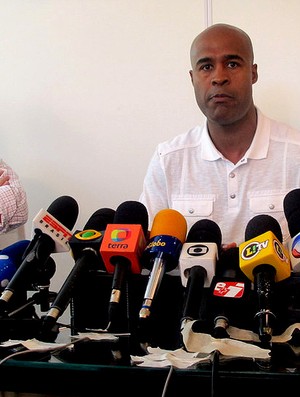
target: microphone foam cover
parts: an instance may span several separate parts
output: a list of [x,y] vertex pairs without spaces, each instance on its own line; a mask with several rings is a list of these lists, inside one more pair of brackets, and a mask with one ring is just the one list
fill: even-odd
[[256,237],[269,231],[271,231],[281,243],[283,239],[282,232],[279,222],[273,217],[269,215],[265,214],[261,214],[253,217],[248,223],[245,232],[245,241],[250,240]]
[[146,207],[141,202],[135,201],[125,201],[117,207],[114,218],[113,223],[116,224],[134,224],[141,225],[143,230],[144,235],[146,236],[148,231],[148,213]]
[[300,189],[295,189],[287,193],[287,194],[284,199],[283,204],[285,216],[287,221],[290,234],[292,238],[300,232]]
[[209,219],[202,219],[194,223],[190,229],[187,236],[186,242],[196,242],[211,243],[215,243],[219,248],[221,247],[222,237],[221,231],[218,225],[213,221]]
[[73,198],[69,196],[65,195],[66,196],[61,196],[54,200],[47,210],[50,214],[60,222],[67,228],[71,230],[74,226],[78,216],[79,212],[79,207],[77,201]]
[[163,209],[156,214],[154,218],[152,228],[150,232],[150,238],[160,235],[167,235],[175,237],[183,243],[184,243],[186,236],[187,228],[187,224],[186,220],[182,214],[176,210],[172,209]]
[[16,242],[7,247],[6,247],[0,251],[1,256],[5,255],[9,257],[14,263],[17,267],[21,264],[23,257],[23,255],[27,248],[30,242],[30,240],[23,240]]
[[89,219],[86,224],[84,228],[84,230],[92,229],[93,230],[100,231],[98,232],[103,231],[106,229],[107,225],[113,223],[114,218],[115,214],[115,210],[108,208],[103,208],[94,212]]

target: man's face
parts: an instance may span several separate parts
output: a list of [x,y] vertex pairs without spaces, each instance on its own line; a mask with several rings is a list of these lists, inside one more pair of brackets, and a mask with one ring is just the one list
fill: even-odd
[[229,125],[236,122],[244,117],[252,104],[252,86],[257,80],[257,66],[253,64],[251,47],[245,38],[236,32],[218,29],[205,32],[194,42],[191,53],[192,69],[190,73],[195,93],[196,100],[200,109],[210,122],[222,125]]

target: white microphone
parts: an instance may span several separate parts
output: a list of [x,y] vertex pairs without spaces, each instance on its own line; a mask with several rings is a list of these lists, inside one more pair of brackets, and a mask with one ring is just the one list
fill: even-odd
[[300,272],[300,189],[294,189],[287,194],[284,199],[283,203],[285,216],[287,221],[290,235],[291,236],[287,243],[291,265],[292,271],[296,273]]
[[215,274],[216,264],[220,253],[222,237],[220,228],[214,221],[207,219],[203,219],[196,222],[191,228],[187,236],[186,242],[183,245],[179,260],[179,265],[182,284],[185,288],[185,298],[181,328],[183,328],[187,321],[198,319],[201,317],[202,297],[204,287],[209,287]]

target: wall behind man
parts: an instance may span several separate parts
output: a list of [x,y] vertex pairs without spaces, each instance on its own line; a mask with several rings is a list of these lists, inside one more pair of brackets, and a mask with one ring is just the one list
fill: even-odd
[[[137,200],[141,192],[143,179],[148,163],[157,143],[189,129],[204,119],[195,102],[189,75],[189,50],[192,39],[210,22],[224,22],[236,24],[247,31],[252,38],[259,67],[259,80],[254,89],[257,103],[262,110],[300,129],[300,117],[298,109],[300,101],[300,59],[297,49],[297,42],[300,32],[296,19],[300,11],[300,3],[296,0],[254,0],[250,1],[228,0],[191,0],[187,1],[175,0],[0,0],[0,111],[1,155],[19,174],[27,191],[29,206],[29,220],[25,228],[25,235],[29,240],[32,235],[32,220],[41,208],[46,208],[58,197],[66,194],[76,198],[81,210],[74,229],[82,229],[93,212],[102,207],[115,208],[125,200]],[[54,254],[57,270],[51,282],[53,290],[58,290],[69,272],[74,262],[69,254]]]

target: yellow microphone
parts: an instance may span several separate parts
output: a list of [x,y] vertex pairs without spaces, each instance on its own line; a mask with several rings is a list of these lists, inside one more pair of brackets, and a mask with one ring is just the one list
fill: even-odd
[[291,267],[288,252],[282,244],[282,232],[279,224],[277,220],[271,216],[267,215],[257,215],[250,220],[246,228],[245,235],[245,242],[239,245],[240,264],[240,268],[245,275],[254,283],[254,289],[256,293],[258,309],[255,316],[258,321],[259,335],[261,342],[265,343],[270,341],[272,337],[274,320],[276,319],[273,309],[272,299],[274,284],[289,277],[291,273]]

